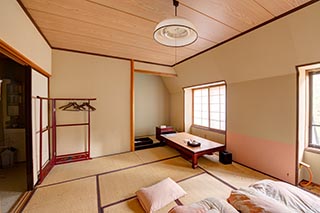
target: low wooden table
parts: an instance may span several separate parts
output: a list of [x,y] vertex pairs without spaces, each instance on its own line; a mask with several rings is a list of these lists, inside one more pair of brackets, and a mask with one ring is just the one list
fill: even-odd
[[[225,145],[202,138],[188,133],[182,132],[183,133],[163,134],[161,136],[165,141],[168,145],[176,149],[181,152],[181,154],[186,156],[187,157],[191,157],[192,161],[192,166],[193,168],[197,168],[198,164],[198,158],[206,154],[213,154],[214,152],[221,151],[225,150]],[[194,140],[201,143],[201,146],[196,147],[192,147],[186,144],[189,139]]]

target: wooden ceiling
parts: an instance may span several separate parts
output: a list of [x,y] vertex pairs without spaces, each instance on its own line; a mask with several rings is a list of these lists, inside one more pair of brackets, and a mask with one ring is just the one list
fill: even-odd
[[162,46],[153,40],[153,30],[159,22],[174,15],[174,8],[171,0],[18,0],[52,48],[70,50],[103,55],[131,59],[165,65],[173,65],[245,32],[296,8],[314,1],[304,0],[179,0],[178,15],[190,20],[197,27],[199,38],[195,43],[187,47],[175,48]]

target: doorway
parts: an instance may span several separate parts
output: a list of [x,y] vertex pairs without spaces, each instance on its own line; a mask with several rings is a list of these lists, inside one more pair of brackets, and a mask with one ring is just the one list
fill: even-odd
[[31,68],[20,64],[0,53],[0,204],[1,212],[9,212],[10,210],[24,193],[28,190],[32,189],[32,173],[32,161],[31,154],[32,147],[30,138],[31,128],[29,121],[31,117]]

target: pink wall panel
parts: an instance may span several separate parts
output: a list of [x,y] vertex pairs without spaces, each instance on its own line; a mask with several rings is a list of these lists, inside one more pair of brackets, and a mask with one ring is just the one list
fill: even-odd
[[285,181],[295,184],[295,163],[296,157],[295,144],[284,143],[280,141],[274,141],[258,138],[256,138],[232,132],[227,132],[227,150],[233,153],[233,160],[240,163],[248,166],[262,172]]

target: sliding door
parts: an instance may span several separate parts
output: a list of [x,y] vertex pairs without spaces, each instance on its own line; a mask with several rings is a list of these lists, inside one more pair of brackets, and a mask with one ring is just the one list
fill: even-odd
[[[44,97],[48,97],[48,83],[49,79],[45,76],[38,72],[32,69],[32,128],[33,152],[32,150],[33,156],[33,184],[35,185],[39,179],[38,175],[40,170],[40,157],[42,157],[42,168],[48,163],[50,154],[49,143],[49,130],[45,131],[42,136],[42,153],[40,156],[40,101],[35,97],[39,96]],[[47,101],[43,101],[42,106],[42,129],[48,127],[48,105]]]

